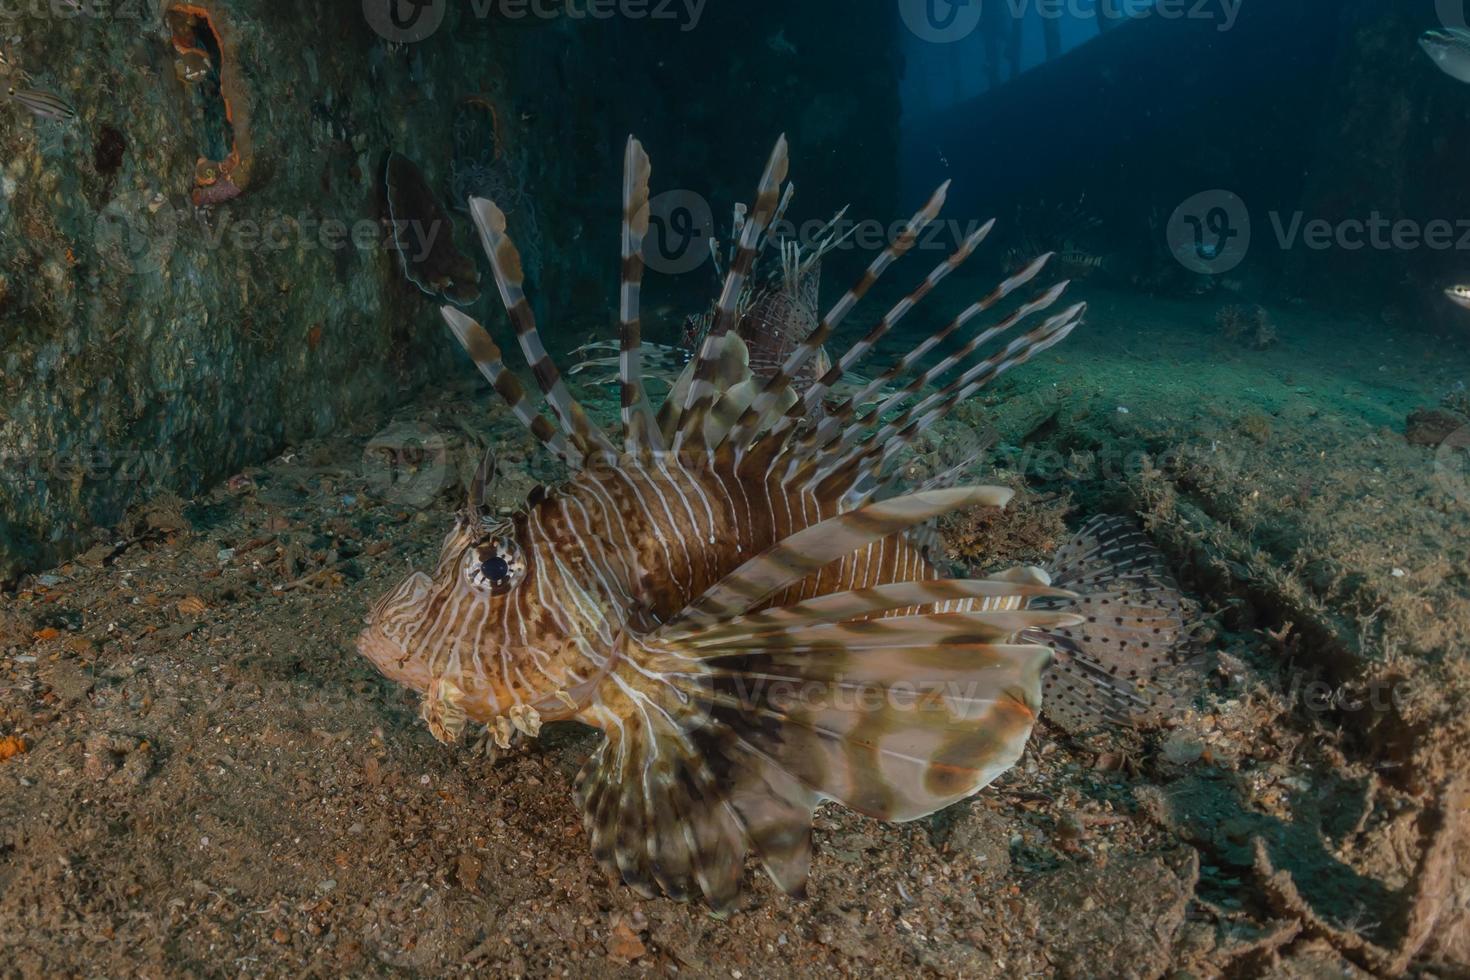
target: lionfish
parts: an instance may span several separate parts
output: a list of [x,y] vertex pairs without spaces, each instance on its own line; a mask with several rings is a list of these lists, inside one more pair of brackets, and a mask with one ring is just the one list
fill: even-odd
[[[794,192],[793,185],[788,183],[770,227],[736,301],[736,311],[726,328],[734,331],[745,345],[752,376],[762,382],[777,374],[795,348],[813,332],[819,323],[819,298],[822,260],[856,231],[840,232],[846,207],[813,233],[805,244],[777,234]],[[718,300],[702,313],[686,316],[676,346],[651,345],[645,340],[641,346],[645,381],[650,374],[671,386],[688,386],[692,363],[706,339],[712,335],[719,317]],[[568,373],[574,375],[587,372],[583,379],[593,384],[617,384],[621,355],[617,341],[595,340],[576,348],[571,355],[582,358]],[[710,253],[717,276],[723,281],[727,265],[737,257],[740,235],[748,213],[745,204],[735,207],[730,254],[723,258],[719,240],[710,239]],[[792,389],[799,393],[831,367],[825,348],[818,347],[792,380]],[[773,245],[777,254],[775,262],[763,262],[765,247]],[[860,380],[849,373],[847,384]]]
[[[847,210],[844,206],[805,243],[782,237],[773,238],[778,260],[768,266],[757,260],[743,285],[731,326],[746,346],[752,375],[764,380],[778,373],[792,353],[818,327],[822,260],[847,240],[855,229],[843,234],[840,227]],[[696,353],[719,323],[719,301],[702,314],[686,318],[680,346]],[[792,379],[793,387],[800,392],[831,368],[826,350],[819,346]],[[738,257],[739,241],[748,213],[744,204],[736,207],[729,256],[722,263],[718,241],[710,241],[717,274],[724,274],[726,266]],[[794,185],[787,184],[772,222],[773,228],[781,224],[794,194]]]
[[[752,851],[780,890],[803,895],[809,875],[813,810],[828,799],[884,821],[915,820],[977,792],[1018,761],[1037,718],[1052,634],[1088,621],[1070,608],[1027,608],[1034,600],[1075,601],[1039,568],[1022,567],[985,578],[943,580],[905,532],[962,507],[1004,508],[1013,491],[990,485],[894,491],[884,469],[920,433],[1000,374],[1065,339],[1082,320],[1084,303],[1053,312],[1067,283],[1047,287],[922,371],[915,368],[925,354],[1035,279],[1047,262],[1043,255],[965,310],[870,383],[893,391],[868,409],[862,392],[815,414],[826,393],[983,241],[993,222],[972,235],[798,396],[792,380],[941,209],[949,184],[941,187],[768,379],[753,376],[745,343],[730,327],[788,172],[787,140],[782,136],[769,159],[688,382],[656,413],[642,383],[640,301],[651,167],[641,143],[630,138],[624,160],[620,301],[620,432],[611,435],[594,424],[548,355],[523,288],[521,260],[502,211],[490,200],[470,199],[470,211],[519,343],[555,423],[533,403],[483,326],[450,304],[441,316],[512,412],[572,473],[561,487],[534,491],[518,514],[498,519],[483,504],[490,467],[482,465],[431,574],[415,571],[374,605],[356,645],[383,673],[423,694],[421,715],[436,739],[455,743],[474,720],[503,747],[550,722],[576,720],[605,735],[577,778],[576,798],[596,857],[641,894],[704,899],[717,910],[730,908]],[[985,357],[980,348],[1024,324],[1029,329]]]

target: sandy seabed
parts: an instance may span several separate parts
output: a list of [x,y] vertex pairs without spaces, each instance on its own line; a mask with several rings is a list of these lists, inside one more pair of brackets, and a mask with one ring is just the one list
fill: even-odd
[[[1374,325],[1274,309],[1279,345],[1259,352],[1221,338],[1213,326],[1217,300],[1172,303],[1104,293],[1076,337],[979,397],[924,447],[934,455],[980,426],[994,429],[991,479],[1024,489],[1007,522],[949,527],[957,556],[978,568],[1043,559],[1066,527],[1100,511],[1139,513],[1198,610],[1192,636],[1211,668],[1194,704],[1160,729],[1076,734],[1041,725],[1021,764],[978,797],[911,825],[885,825],[830,806],[818,812],[810,898],[786,899],[752,866],[739,908],[722,922],[699,906],[643,898],[610,879],[591,859],[571,783],[598,735],[563,727],[496,757],[437,744],[417,718],[416,698],[382,680],[351,646],[367,606],[408,568],[431,562],[476,444],[495,443],[503,469],[496,500],[510,506],[549,473],[507,414],[466,384],[435,393],[367,432],[301,446],[194,501],[155,500],[85,554],[0,600],[0,975],[672,974],[729,977],[928,972],[949,976],[1389,976],[1415,966],[1429,976],[1464,976],[1470,938],[1466,693],[1470,693],[1470,462],[1450,450],[1405,442],[1404,419],[1470,380],[1470,355]],[[423,446],[423,466],[385,466],[382,446]]]

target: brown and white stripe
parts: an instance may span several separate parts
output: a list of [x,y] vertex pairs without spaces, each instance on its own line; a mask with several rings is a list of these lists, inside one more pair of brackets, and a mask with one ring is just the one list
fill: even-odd
[[[387,674],[424,692],[431,728],[449,736],[465,718],[536,732],[542,719],[578,717],[607,735],[578,780],[578,799],[595,853],[636,889],[682,897],[701,894],[720,909],[734,900],[747,854],[754,852],[780,887],[796,894],[807,880],[812,810],[824,798],[885,819],[914,818],[978,790],[1017,759],[1036,716],[1048,648],[1021,640],[1083,623],[1072,608],[1026,608],[1034,600],[1065,604],[1074,597],[1031,568],[978,581],[944,581],[905,532],[961,507],[1003,507],[1013,491],[995,486],[930,489],[870,502],[884,462],[979,386],[1067,336],[1083,313],[1079,303],[982,359],[982,347],[1057,302],[1066,284],[1046,290],[864,414],[850,398],[824,427],[809,420],[827,392],[982,242],[992,225],[984,225],[896,305],[799,400],[791,380],[939,212],[948,184],[935,194],[763,385],[752,379],[747,348],[732,328],[745,284],[774,220],[790,202],[785,138],[777,142],[741,230],[709,335],[687,377],[654,418],[641,378],[641,290],[651,167],[641,145],[630,138],[624,160],[619,320],[620,446],[592,423],[546,352],[525,294],[519,255],[493,202],[472,199],[471,210],[511,323],[557,426],[541,416],[480,323],[450,307],[443,317],[490,383],[538,440],[575,469],[568,483],[534,497],[506,523],[488,526],[474,505],[463,510],[432,575],[414,574],[376,606],[360,646]],[[1045,255],[1005,281],[881,376],[895,382],[944,340],[1041,273]],[[936,394],[922,391],[953,371],[958,376]]]

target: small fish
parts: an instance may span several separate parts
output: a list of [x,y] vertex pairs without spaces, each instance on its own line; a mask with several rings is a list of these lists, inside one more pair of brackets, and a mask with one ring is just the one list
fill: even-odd
[[1459,28],[1448,28],[1427,31],[1420,37],[1419,44],[1442,71],[1461,82],[1470,83],[1470,31]]
[[70,104],[53,93],[34,89],[18,89],[10,87],[7,94],[11,100],[20,104],[38,118],[62,121],[70,121],[76,118],[76,111]]
[[23,69],[6,55],[3,51],[0,51],[0,78],[12,79],[25,84],[31,83],[31,75]]
[[1470,309],[1470,285],[1462,285],[1455,285],[1444,290],[1445,295],[1455,304],[1464,308]]
[[783,29],[767,39],[766,45],[774,53],[785,56],[795,56],[799,53],[795,45],[787,38]]
[[[844,232],[845,207],[803,243],[774,233],[767,243],[776,249],[770,263],[762,262],[759,255],[737,301],[734,328],[748,349],[750,371],[763,382],[777,374],[788,358],[817,328],[820,320],[819,295],[822,258],[842,245],[856,230],[855,222]],[[680,343],[691,356],[699,350],[718,318],[718,302],[700,315],[686,318]],[[831,367],[825,350],[820,348],[794,380],[796,389],[803,392]],[[724,266],[734,260],[745,215],[743,207],[736,207],[730,255],[722,260],[717,242],[711,243],[717,273],[724,274]],[[788,184],[772,224],[781,226],[794,191]]]

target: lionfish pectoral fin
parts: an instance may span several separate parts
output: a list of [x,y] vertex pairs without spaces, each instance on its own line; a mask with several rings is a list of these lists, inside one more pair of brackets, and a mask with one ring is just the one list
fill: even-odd
[[579,798],[596,854],[634,887],[682,898],[701,892],[716,910],[727,907],[736,894],[746,855],[754,851],[776,885],[792,895],[803,892],[810,864],[811,812],[825,798],[887,820],[912,820],[977,791],[1017,761],[1040,706],[1042,673],[1052,654],[1048,647],[1015,642],[1019,634],[1077,625],[1076,614],[1018,608],[1028,600],[1070,598],[1070,592],[1004,578],[902,582],[831,594],[752,612],[769,596],[841,556],[951,508],[1004,502],[1010,493],[1002,488],[960,488],[876,503],[794,534],[731,573],[680,615],[629,646],[638,668],[618,682],[618,696],[632,707],[621,712],[579,780]]
[[777,884],[790,893],[804,885],[809,857],[809,830],[817,796],[742,747],[738,738],[701,710],[683,706],[672,696],[665,701],[645,705],[607,730],[607,737],[578,776],[577,797],[596,858],[639,892],[650,897],[661,892],[681,902],[702,895],[717,913],[728,909],[735,899],[752,844],[757,848]]

